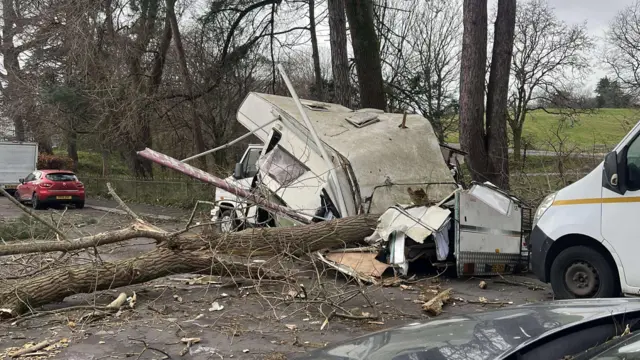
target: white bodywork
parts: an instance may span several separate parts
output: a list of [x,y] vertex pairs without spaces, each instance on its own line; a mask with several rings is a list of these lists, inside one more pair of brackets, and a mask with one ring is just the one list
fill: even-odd
[[6,189],[15,189],[19,183],[19,179],[24,178],[29,174],[36,170],[38,155],[38,143],[0,142],[0,186]]
[[[211,212],[213,222],[217,222],[222,212],[221,209],[233,209],[235,213],[236,218],[251,221],[255,216],[255,206],[248,209],[245,201],[236,195],[221,189],[216,189],[215,198],[215,205]],[[263,151],[263,145],[254,144],[248,146],[240,161],[245,169],[255,168],[257,164],[258,155]],[[237,179],[233,176],[226,177],[225,181],[239,188],[247,190],[250,189],[256,171],[250,171],[247,175],[241,179]],[[250,210],[248,215],[245,217],[246,210]]]
[[[622,291],[626,294],[640,294],[640,262],[637,255],[640,250],[640,244],[637,240],[640,233],[640,190],[632,191],[627,191],[622,195],[603,187],[603,173],[604,161],[590,173],[578,181],[558,191],[555,195],[551,194],[547,205],[538,209],[538,213],[542,212],[536,224],[553,242],[565,236],[576,234],[585,236],[601,242],[610,253],[616,264],[621,284]],[[640,122],[623,139],[614,149],[618,155],[627,144],[638,149],[640,140],[637,136],[640,131]]]
[[[292,98],[250,92],[238,111],[237,120],[251,132],[277,117],[273,124],[256,131],[255,135],[266,144],[259,167],[262,183],[287,206],[300,212],[310,219],[321,205],[320,196],[324,188],[332,200],[340,196],[344,199],[348,211],[341,216],[348,216],[363,212],[381,213],[394,204],[411,203],[409,188],[426,190],[427,198],[438,200],[452,192],[456,187],[453,177],[442,156],[438,141],[428,120],[418,115],[406,115],[406,129],[400,128],[404,114],[390,114],[370,109],[355,111],[339,105],[302,100],[311,122],[328,152],[337,174],[343,193],[338,195],[329,178],[329,170],[303,122]],[[276,150],[267,154],[267,148],[275,133],[280,135]],[[357,122],[368,117],[376,119],[371,124],[360,126]],[[285,166],[290,177],[278,173]],[[425,188],[425,183],[442,183],[438,185],[430,185]]]

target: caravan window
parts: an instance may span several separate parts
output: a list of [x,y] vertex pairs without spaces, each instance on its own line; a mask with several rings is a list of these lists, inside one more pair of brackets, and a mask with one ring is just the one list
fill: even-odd
[[272,151],[266,154],[264,158],[260,160],[260,168],[264,170],[271,177],[283,186],[288,186],[308,170],[303,164],[285,150],[278,146],[276,146]]

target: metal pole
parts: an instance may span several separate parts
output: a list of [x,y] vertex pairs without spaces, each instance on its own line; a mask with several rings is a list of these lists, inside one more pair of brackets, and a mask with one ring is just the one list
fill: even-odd
[[308,117],[300,100],[282,65],[278,64],[278,69],[290,93],[296,104],[299,111],[319,150],[329,169],[330,176],[334,183],[336,188],[339,208],[340,208],[341,216],[348,216],[347,211],[340,185],[333,165],[327,153],[323,143],[322,143]]
[[264,128],[273,123],[279,119],[279,117],[277,117],[272,120],[249,132],[225,144],[210,150],[191,156],[180,161],[186,162],[215,152],[229,147],[234,144],[248,137],[258,131]]
[[[164,166],[175,170],[194,178],[207,183],[212,184],[218,188],[222,189],[238,196],[244,198],[257,205],[273,212],[284,214],[290,218],[304,224],[308,224],[311,222],[306,217],[291,209],[270,201],[264,198],[259,195],[233,185],[224,180],[178,160],[150,149],[146,148],[147,149],[137,152],[138,155],[151,161]],[[313,217],[312,214],[307,216]]]

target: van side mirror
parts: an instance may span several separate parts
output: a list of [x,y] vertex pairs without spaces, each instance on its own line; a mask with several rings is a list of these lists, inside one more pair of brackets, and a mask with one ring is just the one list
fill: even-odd
[[242,179],[245,177],[243,165],[242,163],[236,163],[233,175],[235,179]]
[[621,163],[619,160],[618,155],[616,151],[612,151],[605,156],[603,172],[603,186],[608,189],[619,194],[624,194],[625,190],[625,183],[626,175],[624,169],[624,163],[621,167]]
[[24,184],[24,178],[20,178],[19,181],[19,183]]

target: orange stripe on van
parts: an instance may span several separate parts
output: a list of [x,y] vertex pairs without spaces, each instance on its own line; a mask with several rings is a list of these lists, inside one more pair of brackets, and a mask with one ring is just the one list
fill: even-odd
[[573,205],[594,204],[598,204],[625,203],[633,203],[640,202],[640,197],[617,197],[613,198],[587,198],[579,199],[561,200],[557,200],[553,202],[552,206]]

